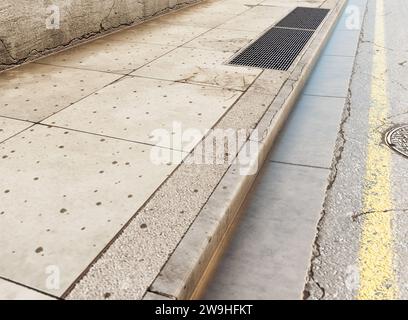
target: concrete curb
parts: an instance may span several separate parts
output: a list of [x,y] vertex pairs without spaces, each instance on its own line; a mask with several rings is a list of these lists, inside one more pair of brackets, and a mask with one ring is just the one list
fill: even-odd
[[227,243],[239,215],[241,207],[261,167],[273,145],[280,130],[297,100],[335,26],[337,21],[345,6],[346,0],[334,0],[323,6],[333,8],[324,22],[314,36],[312,41],[289,71],[290,75],[249,138],[242,148],[237,158],[248,155],[248,150],[257,150],[251,156],[251,161],[248,169],[256,174],[250,175],[240,175],[241,166],[237,163],[232,164],[178,246],[162,269],[143,299],[195,299],[200,297],[213,270]]

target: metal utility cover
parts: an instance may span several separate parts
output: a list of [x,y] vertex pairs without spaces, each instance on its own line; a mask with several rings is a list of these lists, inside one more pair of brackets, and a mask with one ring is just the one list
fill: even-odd
[[288,70],[289,68],[301,52],[324,19],[330,10],[329,9],[311,8],[297,7],[277,24],[252,43],[230,61],[230,64],[235,65],[254,67],[265,69],[284,70]]
[[266,69],[287,70],[302,50],[313,34],[313,31],[292,29],[276,28],[272,28],[233,59],[229,64],[237,65],[241,65]]
[[387,133],[386,138],[386,142],[389,147],[408,158],[408,125],[404,125],[393,129]]
[[329,12],[329,9],[299,7],[298,7],[297,7],[277,24],[276,27],[293,28],[313,30],[316,30]]

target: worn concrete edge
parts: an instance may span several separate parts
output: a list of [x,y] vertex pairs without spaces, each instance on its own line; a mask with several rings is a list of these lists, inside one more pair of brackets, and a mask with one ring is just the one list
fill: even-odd
[[239,214],[240,209],[279,133],[298,98],[333,30],[348,0],[339,0],[331,10],[328,16],[315,35],[309,45],[291,70],[290,76],[281,89],[275,99],[258,124],[254,131],[262,134],[257,136],[252,134],[237,156],[243,155],[254,146],[257,151],[251,155],[251,169],[256,173],[252,175],[239,175],[240,166],[236,163],[230,167],[205,205],[151,286],[145,295],[143,299],[151,299],[152,294],[156,299],[173,299],[182,300],[199,298],[204,289],[209,276],[216,267],[218,258],[222,256],[222,252],[227,243],[236,218]]
[[101,28],[98,32],[92,32],[84,34],[80,37],[74,38],[67,42],[52,48],[47,48],[43,50],[39,51],[36,50],[32,52],[26,57],[19,60],[11,64],[0,64],[0,73],[19,67],[25,64],[37,61],[44,58],[58,53],[102,38],[109,35],[134,27],[143,23],[151,21],[156,18],[170,14],[186,8],[194,6],[207,0],[191,0],[195,2],[188,1],[184,3],[173,6],[157,12],[150,16],[141,17],[141,18],[130,23],[123,23],[117,26],[112,27],[108,29]]

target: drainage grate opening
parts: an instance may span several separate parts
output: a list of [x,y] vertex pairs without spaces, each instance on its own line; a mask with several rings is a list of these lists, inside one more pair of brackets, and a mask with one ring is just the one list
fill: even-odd
[[237,65],[241,65],[266,69],[287,70],[302,50],[313,34],[313,31],[278,28],[272,28],[266,33],[232,60],[229,64]]
[[276,25],[269,30],[231,60],[229,64],[253,67],[258,67],[264,69],[288,70],[297,57],[301,52],[316,30],[322,22],[328,13],[330,9],[310,8],[298,7],[291,12]]
[[387,133],[386,138],[386,142],[389,147],[401,154],[407,157],[408,157],[408,125],[404,125],[393,129]]
[[297,7],[277,24],[276,27],[293,28],[303,29],[316,30],[329,12],[329,9],[299,7],[298,7]]

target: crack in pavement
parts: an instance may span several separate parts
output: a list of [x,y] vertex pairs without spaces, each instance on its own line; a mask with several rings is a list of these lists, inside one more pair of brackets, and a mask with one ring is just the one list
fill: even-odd
[[[334,153],[334,157],[331,168],[331,172],[325,194],[325,198],[323,204],[323,208],[319,220],[317,224],[315,241],[313,245],[311,261],[303,292],[303,299],[306,300],[312,297],[312,291],[314,296],[315,295],[313,286],[319,290],[320,295],[315,298],[318,300],[323,300],[326,294],[326,289],[315,277],[315,268],[318,264],[317,260],[321,255],[320,243],[321,239],[321,232],[325,218],[327,213],[326,208],[330,193],[337,178],[339,162],[341,162],[345,146],[347,142],[345,127],[351,116],[351,109],[352,93],[351,89],[353,80],[356,73],[356,64],[355,62],[350,77],[349,88],[344,110],[336,143],[336,148]],[[361,43],[364,42],[365,35],[364,24],[362,24],[358,47],[356,54],[356,57],[359,53]],[[368,13],[368,6],[365,9],[364,18]]]
[[[349,88],[349,93],[347,98],[338,136],[336,146],[335,155],[332,164],[331,171],[326,191],[323,209],[321,213],[321,216],[317,225],[316,237],[313,245],[311,262],[303,293],[303,300],[310,298],[312,289],[310,285],[314,284],[318,288],[321,293],[317,300],[322,300],[325,296],[325,289],[315,277],[314,270],[317,258],[321,256],[320,245],[320,233],[324,219],[327,213],[325,207],[328,200],[329,194],[337,177],[338,171],[338,166],[342,158],[344,147],[347,141],[344,128],[351,115],[351,105],[352,93]],[[354,74],[354,68],[351,77],[352,78]]]
[[362,212],[357,213],[353,213],[351,216],[352,221],[355,222],[361,217],[369,214],[382,213],[390,213],[395,212],[393,213],[399,212],[404,213],[408,212],[408,209],[388,209],[384,210],[373,210]]
[[373,41],[369,40],[362,40],[361,43],[366,43],[370,44],[374,47],[376,47],[387,50],[395,52],[395,51],[406,52],[405,50],[401,51],[402,50],[398,50],[391,48],[390,48],[383,46],[379,45]]

